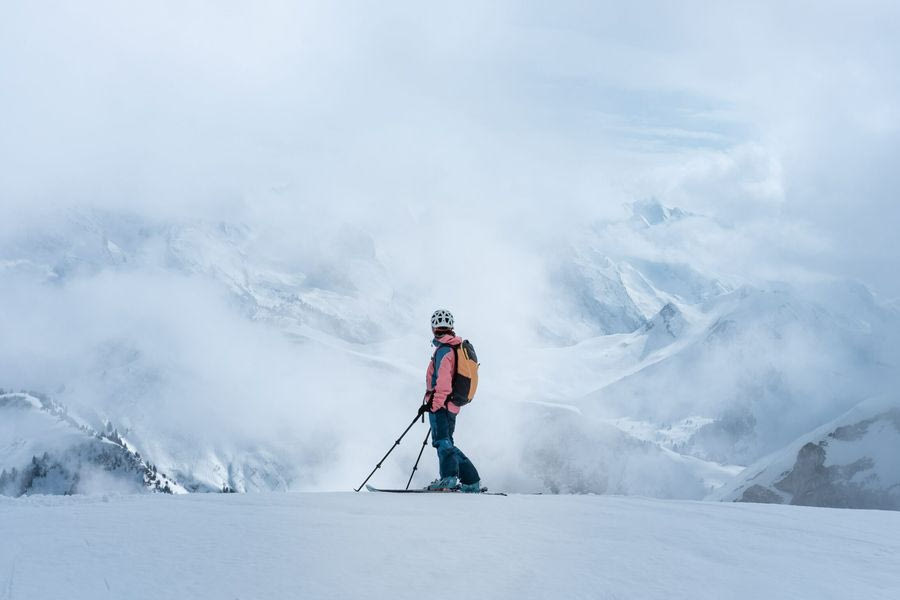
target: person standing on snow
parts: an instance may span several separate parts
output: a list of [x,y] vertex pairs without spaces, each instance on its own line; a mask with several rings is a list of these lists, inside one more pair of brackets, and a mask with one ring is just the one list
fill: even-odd
[[419,414],[429,413],[432,436],[432,444],[436,449],[439,462],[440,477],[427,486],[427,490],[455,490],[472,493],[481,491],[480,477],[475,467],[465,454],[454,445],[453,435],[460,406],[453,402],[453,381],[456,370],[457,354],[454,350],[462,344],[463,340],[455,335],[453,314],[446,310],[436,310],[432,316],[431,324],[434,337],[433,342],[435,349],[426,373],[426,392],[423,405],[419,408]]

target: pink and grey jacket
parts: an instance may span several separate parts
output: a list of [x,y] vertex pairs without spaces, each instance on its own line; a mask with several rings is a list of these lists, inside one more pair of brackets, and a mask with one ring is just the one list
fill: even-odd
[[433,340],[433,344],[436,348],[432,359],[429,363],[426,374],[426,393],[425,402],[432,396],[432,413],[446,407],[449,412],[457,415],[461,408],[448,400],[452,392],[452,383],[455,370],[455,364],[456,356],[449,344],[459,346],[463,340],[459,337],[447,334]]

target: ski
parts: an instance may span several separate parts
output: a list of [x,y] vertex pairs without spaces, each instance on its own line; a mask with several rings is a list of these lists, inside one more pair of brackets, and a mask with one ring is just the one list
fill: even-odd
[[[440,490],[414,489],[386,489],[376,488],[366,483],[366,489],[371,492],[400,493],[463,493],[456,489]],[[487,495],[507,496],[507,494],[502,492],[491,492],[486,488],[482,488],[478,494]]]

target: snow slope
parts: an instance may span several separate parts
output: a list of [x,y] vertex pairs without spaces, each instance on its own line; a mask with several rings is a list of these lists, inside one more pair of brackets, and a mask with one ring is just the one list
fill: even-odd
[[231,600],[378,598],[405,599],[450,598],[691,599],[895,599],[900,591],[900,513],[877,511],[852,511],[784,506],[690,502],[604,496],[525,496],[397,495],[339,493],[250,494],[0,498],[0,597],[4,600],[116,598],[227,598]]
[[27,494],[68,494],[115,490],[121,492],[152,491],[170,493],[185,493],[186,489],[145,460],[109,422],[103,432],[97,431],[68,414],[66,408],[48,398],[25,393],[0,393],[0,494],[12,496]]

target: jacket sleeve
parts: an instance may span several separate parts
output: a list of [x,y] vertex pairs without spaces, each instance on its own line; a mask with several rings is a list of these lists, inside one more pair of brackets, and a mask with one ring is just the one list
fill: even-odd
[[430,365],[428,373],[428,389],[434,392],[432,403],[432,411],[437,411],[446,406],[447,399],[452,391],[452,383],[454,368],[455,355],[451,347],[443,346],[437,349],[433,361],[433,365]]

